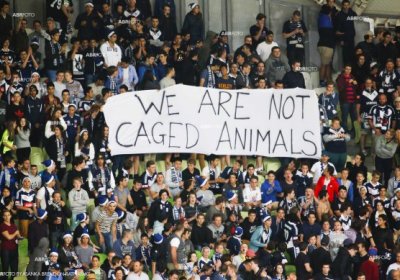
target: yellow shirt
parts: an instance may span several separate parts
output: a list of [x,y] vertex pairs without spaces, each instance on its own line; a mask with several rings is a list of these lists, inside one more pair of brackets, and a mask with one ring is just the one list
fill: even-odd
[[2,143],[4,147],[3,148],[3,154],[11,150],[8,146],[13,146],[14,141],[9,141],[9,133],[7,129],[6,129],[3,134],[1,139],[1,143]]

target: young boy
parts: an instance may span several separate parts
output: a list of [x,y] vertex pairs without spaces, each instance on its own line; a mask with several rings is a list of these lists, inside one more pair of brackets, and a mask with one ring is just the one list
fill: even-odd
[[29,176],[32,182],[31,188],[35,191],[37,191],[42,185],[42,179],[38,172],[38,168],[37,165],[31,165],[30,172]]
[[182,206],[182,201],[181,197],[175,197],[174,202],[174,206],[172,212],[173,224],[176,224],[184,220],[185,220],[185,212]]
[[241,243],[242,245],[241,238],[242,234],[243,236],[243,229],[239,226],[237,227],[236,228],[234,234],[235,235],[228,239],[227,248],[228,249],[230,254],[232,255],[236,255],[240,253]]
[[312,177],[314,176],[309,172],[309,166],[307,163],[303,162],[299,171],[297,169],[294,179],[296,186],[295,193],[296,191],[296,197],[299,199],[305,196],[305,190],[308,186],[312,186],[313,181]]
[[145,270],[148,271],[151,266],[151,245],[149,242],[149,237],[146,235],[148,234],[143,233],[141,236],[141,242],[140,246],[136,249],[136,260],[138,260],[142,262],[146,268]]
[[342,224],[342,227],[344,231],[350,230],[352,221],[351,218],[352,209],[351,205],[346,203],[341,209],[341,217],[340,215],[339,220]]
[[0,177],[0,190],[4,187],[8,187],[10,190],[13,198],[15,198],[18,188],[17,177],[17,173],[15,167],[15,160],[12,158],[6,158],[4,161],[5,167],[3,171],[1,172]]
[[365,185],[367,188],[368,193],[372,200],[377,197],[379,196],[379,188],[381,185],[380,180],[379,182],[380,178],[381,175],[379,171],[374,170],[372,173],[372,177],[370,181],[366,183],[365,184]]
[[114,66],[111,66],[106,69],[107,73],[107,77],[106,78],[104,87],[110,89],[113,95],[117,95],[118,93],[118,83],[117,78],[118,72],[118,68]]
[[91,107],[93,105],[94,101],[94,92],[92,88],[91,87],[87,87],[85,90],[85,97],[80,101],[79,102],[78,106],[78,110],[82,118],[84,117]]
[[379,201],[383,204],[384,208],[389,211],[391,207],[390,199],[388,198],[387,197],[386,187],[382,185],[380,185],[379,188],[379,193],[378,197],[376,197],[373,201],[373,206],[376,207],[376,203]]
[[344,168],[341,173],[341,178],[338,179],[338,182],[340,186],[344,185],[347,189],[347,199],[351,202],[353,202],[354,198],[354,193],[353,182],[348,179],[349,175],[349,170],[348,168]]
[[338,94],[334,92],[334,83],[331,81],[327,83],[327,84],[325,92],[319,96],[319,104],[321,104],[325,109],[329,120],[330,122],[333,118],[338,116],[337,110],[337,106],[339,102],[339,96]]

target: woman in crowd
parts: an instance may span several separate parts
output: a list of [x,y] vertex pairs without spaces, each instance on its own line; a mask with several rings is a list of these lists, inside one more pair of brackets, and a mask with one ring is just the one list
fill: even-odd
[[18,252],[18,240],[21,236],[15,225],[12,220],[12,214],[10,210],[6,209],[2,211],[2,215],[3,221],[0,225],[0,239],[1,243],[0,247],[2,252],[0,253],[1,257],[2,271],[5,272],[18,273],[18,259],[19,261]]
[[75,271],[81,269],[82,269],[82,265],[75,251],[72,240],[73,240],[72,235],[70,232],[66,232],[63,236],[63,240],[61,245],[58,249],[59,254],[59,258],[58,260],[62,271],[67,272]]
[[26,119],[27,118],[21,118],[18,122],[15,133],[15,143],[17,147],[16,154],[17,154],[17,158],[19,162],[23,162],[25,160],[30,158],[31,149],[30,140],[29,142],[30,133],[30,129],[29,124]]
[[68,148],[68,141],[64,135],[63,128],[60,124],[54,127],[54,134],[48,139],[46,147],[46,151],[50,159],[51,159],[55,162],[57,169],[57,175],[60,180],[62,179],[66,171],[66,159],[69,155]]
[[12,157],[14,152],[17,150],[17,146],[14,144],[15,138],[15,131],[17,124],[15,120],[11,120],[6,123],[6,128],[2,134],[1,143],[4,149],[0,152],[5,156]]
[[48,139],[55,134],[55,130],[56,126],[60,125],[61,126],[63,131],[67,129],[67,125],[64,120],[62,114],[62,110],[58,108],[58,109],[55,110],[51,118],[51,119],[46,122],[45,131],[45,137]]
[[86,166],[89,167],[93,164],[93,162],[95,155],[95,151],[94,146],[90,139],[89,138],[89,134],[87,129],[82,129],[80,133],[78,142],[75,143],[75,157],[82,156],[83,156],[86,162]]

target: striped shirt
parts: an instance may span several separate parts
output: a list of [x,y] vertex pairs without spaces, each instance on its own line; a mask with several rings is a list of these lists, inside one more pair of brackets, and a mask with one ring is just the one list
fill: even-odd
[[[23,188],[17,192],[16,197],[15,204],[18,208],[18,206],[30,208],[32,209],[32,207],[35,202],[35,198],[36,194],[35,193],[32,189],[26,190]],[[29,219],[33,217],[34,216],[27,211],[21,211],[23,210],[19,211],[18,212],[19,219]]]
[[103,210],[100,214],[97,220],[100,226],[100,231],[103,233],[107,233],[111,232],[111,228],[114,221],[116,224],[118,219],[118,215],[115,211],[111,216],[109,216],[107,211]]
[[346,82],[346,86],[344,99],[346,103],[354,103],[356,100],[356,93],[354,87],[352,83],[349,81],[354,79],[349,75],[349,76],[344,75],[345,80]]

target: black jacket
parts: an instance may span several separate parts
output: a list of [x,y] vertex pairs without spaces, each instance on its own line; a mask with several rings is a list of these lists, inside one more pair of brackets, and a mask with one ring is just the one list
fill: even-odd
[[173,208],[170,202],[166,201],[164,207],[162,204],[161,199],[157,199],[152,203],[148,212],[148,216],[150,226],[152,227],[155,221],[167,217],[169,223],[172,223],[172,208]]
[[203,226],[199,227],[196,222],[196,224],[194,224],[192,229],[191,240],[195,247],[198,246],[204,246],[211,243],[213,239],[211,230],[209,230],[203,223]]
[[[46,151],[50,159],[51,159],[55,162],[58,162],[57,157],[57,140],[55,135],[52,135],[48,140],[46,144]],[[65,136],[61,139],[63,140],[64,148],[64,153],[68,151],[68,142]]]
[[350,279],[348,278],[352,276],[352,270],[353,272],[352,266],[353,262],[351,256],[346,248],[340,246],[338,254],[333,263],[332,262],[331,270],[336,278],[341,280],[345,280]]
[[297,87],[306,89],[305,88],[305,82],[303,74],[300,72],[290,71],[286,73],[283,78],[283,83],[285,88],[295,88]]
[[246,240],[250,240],[252,235],[256,229],[258,225],[256,219],[252,224],[249,220],[247,216],[242,223],[239,225],[243,228],[243,232],[242,239]]
[[314,275],[319,274],[317,273],[322,273],[322,265],[325,264],[331,264],[332,262],[331,257],[329,251],[323,248],[324,247],[319,247],[312,252],[310,258],[310,263],[313,270]]
[[41,99],[37,97],[33,98],[30,96],[26,98],[25,105],[25,115],[27,119],[31,125],[36,125],[34,124],[39,123],[42,127],[44,123],[44,107],[43,103]]
[[175,36],[177,33],[177,27],[175,19],[171,16],[169,17],[165,17],[163,14],[160,18],[160,28],[164,37],[164,40],[167,41],[173,41]]
[[[72,214],[72,213],[69,207],[65,204],[64,207],[59,206],[54,203],[51,203],[47,208],[48,213],[48,217],[47,221],[49,224],[49,228],[50,232],[58,230],[62,232],[64,232],[67,228],[66,224],[67,220],[67,218],[71,218]],[[59,216],[62,220],[61,224],[55,224],[55,222]]]
[[182,33],[186,32],[191,34],[190,35],[190,43],[194,43],[198,40],[203,40],[204,38],[204,25],[203,18],[201,13],[195,15],[191,12],[189,12],[185,17],[184,22],[182,28]]

